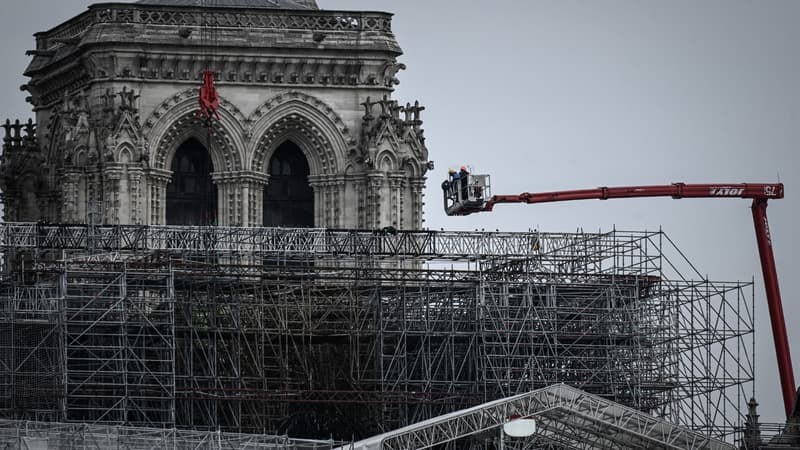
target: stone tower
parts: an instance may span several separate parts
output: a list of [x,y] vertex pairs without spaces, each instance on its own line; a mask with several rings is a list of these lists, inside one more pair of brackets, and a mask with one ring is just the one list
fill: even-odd
[[[419,104],[402,104],[391,98],[398,71],[406,67],[396,60],[402,53],[391,30],[391,14],[319,10],[315,0],[215,0],[202,3],[195,0],[144,0],[131,4],[111,3],[92,5],[85,12],[48,31],[38,33],[25,87],[36,114],[35,123],[5,122],[4,157],[0,166],[0,183],[5,196],[5,220],[9,222],[41,221],[76,223],[139,224],[421,229],[425,173],[432,168],[425,145]],[[207,67],[213,68],[220,97],[220,120],[209,129],[197,115],[201,73]]]

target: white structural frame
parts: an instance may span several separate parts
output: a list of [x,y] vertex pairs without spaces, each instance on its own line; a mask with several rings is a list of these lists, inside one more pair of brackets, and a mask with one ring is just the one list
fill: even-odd
[[558,384],[526,393],[502,399],[434,418],[342,447],[336,450],[399,450],[424,449],[498,428],[510,420],[518,418],[536,418],[538,431],[529,439],[537,439],[544,443],[579,449],[682,449],[735,450],[734,446],[641,412],[563,384]]

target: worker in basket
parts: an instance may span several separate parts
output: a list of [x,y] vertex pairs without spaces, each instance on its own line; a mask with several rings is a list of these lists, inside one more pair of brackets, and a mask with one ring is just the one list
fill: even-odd
[[456,177],[456,173],[455,169],[451,168],[448,171],[448,178],[444,181],[442,186],[444,190],[448,190],[452,185],[453,184]]
[[461,197],[461,201],[463,202],[468,200],[468,193],[469,173],[466,166],[461,166],[459,174],[459,177],[461,181],[460,185]]

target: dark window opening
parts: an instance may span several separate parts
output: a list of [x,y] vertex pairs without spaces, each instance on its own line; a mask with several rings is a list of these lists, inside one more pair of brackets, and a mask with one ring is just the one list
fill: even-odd
[[213,165],[207,149],[197,139],[191,138],[181,145],[176,152],[171,164],[172,180],[167,186],[166,199],[166,221],[168,225],[188,225],[207,226],[216,224],[217,189],[212,180]]
[[309,184],[308,177],[310,172],[308,163],[300,148],[292,142],[286,142],[277,149],[270,160],[268,171],[270,177],[268,185],[264,188],[263,205],[263,224],[267,227],[314,227],[314,196],[313,191]]

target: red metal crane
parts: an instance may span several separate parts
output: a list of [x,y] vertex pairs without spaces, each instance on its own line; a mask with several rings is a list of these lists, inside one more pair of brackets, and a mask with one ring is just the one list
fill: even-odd
[[461,173],[451,173],[451,178],[443,183],[445,210],[448,215],[466,215],[477,212],[492,211],[495,205],[506,203],[539,203],[595,199],[604,200],[618,198],[658,197],[687,198],[740,198],[753,199],[752,211],[777,359],[783,397],[787,418],[791,415],[794,405],[796,389],[786,328],[766,211],[768,199],[781,199],[784,195],[783,183],[765,184],[695,184],[676,183],[669,185],[614,187],[603,187],[592,189],[490,196],[489,175],[472,175],[462,169]]

